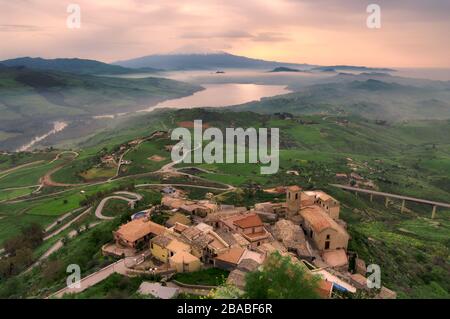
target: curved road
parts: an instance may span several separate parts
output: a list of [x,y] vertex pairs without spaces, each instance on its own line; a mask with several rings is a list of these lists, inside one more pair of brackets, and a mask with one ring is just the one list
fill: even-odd
[[[117,195],[114,195],[103,198],[97,207],[95,211],[95,216],[100,219],[105,220],[109,220],[114,219],[114,217],[104,216],[102,213],[103,210],[105,205],[109,200],[113,199],[117,199],[126,201],[129,203],[137,201],[142,199],[142,197],[140,194],[129,192],[122,191],[120,192],[116,192]],[[120,196],[121,195],[127,195],[133,197],[135,198],[133,199],[132,199],[128,197]]]

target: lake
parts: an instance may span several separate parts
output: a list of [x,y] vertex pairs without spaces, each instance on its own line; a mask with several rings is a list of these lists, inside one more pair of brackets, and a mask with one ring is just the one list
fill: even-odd
[[269,85],[251,84],[229,83],[224,84],[206,84],[202,85],[205,89],[197,92],[192,95],[180,98],[163,101],[154,106],[149,107],[146,111],[150,111],[156,108],[184,108],[207,107],[221,107],[246,103],[248,102],[260,100],[262,98],[289,93],[292,92],[283,85]]

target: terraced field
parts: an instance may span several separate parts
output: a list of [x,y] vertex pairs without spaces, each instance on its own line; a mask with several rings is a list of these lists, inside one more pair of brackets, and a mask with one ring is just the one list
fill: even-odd
[[[147,119],[143,117],[134,119],[136,128],[115,134],[106,131],[92,139],[97,142],[80,150],[76,159],[61,158],[51,162],[55,156],[38,155],[44,160],[0,176],[1,199],[0,206],[0,243],[17,234],[22,226],[35,222],[47,226],[59,217],[80,206],[82,201],[97,194],[103,194],[128,183],[148,185],[137,189],[144,195],[146,203],[157,203],[160,195],[151,190],[154,184],[166,184],[199,185],[204,187],[197,190],[186,188],[195,197],[203,197],[208,189],[216,194],[225,193],[216,197],[219,201],[241,205],[250,205],[258,201],[283,200],[282,196],[266,195],[249,191],[254,184],[267,188],[282,185],[297,184],[307,188],[322,188],[342,202],[342,218],[348,222],[351,237],[351,248],[367,261],[380,264],[386,285],[398,291],[401,298],[426,296],[447,297],[450,290],[449,271],[449,212],[439,208],[436,220],[430,220],[430,207],[419,205],[409,205],[404,213],[400,213],[400,203],[393,202],[387,209],[380,198],[370,202],[368,197],[360,196],[330,187],[328,183],[342,183],[336,177],[336,173],[355,173],[372,182],[382,191],[446,202],[450,202],[450,177],[449,172],[450,144],[448,140],[450,129],[450,121],[421,121],[384,125],[358,117],[300,116],[285,121],[274,115],[196,110],[174,111],[178,121],[191,121],[199,116],[212,126],[225,127],[267,126],[280,128],[280,169],[275,175],[260,175],[260,164],[200,164],[182,163],[175,166],[183,175],[164,176],[154,173],[171,160],[166,145],[175,143],[167,137],[150,139],[129,150],[123,159],[130,162],[122,168],[118,177],[110,180],[111,175],[96,168],[100,156],[135,138],[162,128],[170,129],[176,126],[171,113],[162,112]],[[28,194],[44,175],[59,165],[63,165],[50,176],[55,181],[62,183],[87,183],[70,187],[44,187],[40,193],[15,200],[11,198]],[[118,216],[117,211],[126,211],[125,203],[111,201],[105,208],[105,215]],[[239,187],[234,190],[220,191],[224,183]],[[95,173],[92,181],[83,178],[82,172]],[[19,162],[18,166],[30,162],[32,157]],[[5,191],[11,185],[24,188]],[[4,170],[15,166],[4,164]],[[190,167],[200,168],[193,171]]]

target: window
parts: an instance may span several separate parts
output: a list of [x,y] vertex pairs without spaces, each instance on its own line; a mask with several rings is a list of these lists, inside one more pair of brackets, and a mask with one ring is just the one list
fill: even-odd
[[297,201],[298,197],[298,193],[295,194],[295,198]]
[[330,239],[330,235],[328,234],[326,237],[327,241],[328,240]]

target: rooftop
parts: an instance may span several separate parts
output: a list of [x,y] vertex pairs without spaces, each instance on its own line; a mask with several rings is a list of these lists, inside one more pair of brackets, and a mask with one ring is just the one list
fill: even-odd
[[302,188],[296,185],[292,185],[294,186],[289,186],[287,189],[290,191],[294,192],[301,191],[302,189]]
[[235,248],[230,248],[227,252],[220,254],[216,257],[216,259],[222,261],[234,264],[238,264],[245,250],[245,249],[238,247],[233,247]]
[[234,224],[241,228],[247,228],[263,226],[263,224],[260,218],[257,214],[247,214],[249,215],[245,215],[242,217],[233,221]]
[[332,267],[338,267],[343,266],[348,264],[348,260],[347,255],[345,251],[341,249],[337,250],[324,252],[322,257],[326,263]]
[[150,234],[159,235],[165,232],[166,228],[163,226],[148,220],[142,219],[136,219],[120,226],[116,233],[118,235],[128,242],[133,242],[146,236]]
[[170,258],[171,261],[177,263],[190,263],[199,260],[199,259],[188,252],[186,251],[181,251],[179,252],[178,252],[171,257]]
[[178,223],[186,225],[190,225],[191,223],[191,222],[188,216],[185,215],[180,213],[176,213],[168,219],[166,223],[167,226],[170,227],[174,226],[177,222]]
[[314,230],[318,233],[330,228],[338,232],[342,233],[347,234],[346,230],[330,217],[320,206],[316,205],[312,205],[301,209],[300,214],[311,226]]
[[180,241],[176,239],[174,239],[170,241],[170,243],[165,247],[169,250],[176,253],[184,251],[185,252],[189,252],[191,249],[189,245]]
[[157,236],[151,240],[152,243],[164,248],[168,248],[167,247],[173,239],[167,236],[163,235],[158,235],[160,236]]

